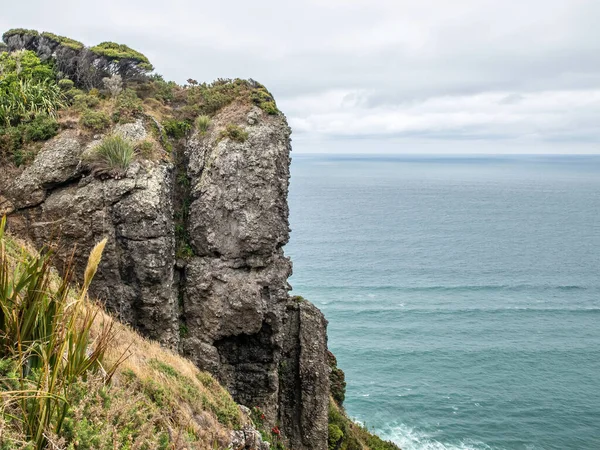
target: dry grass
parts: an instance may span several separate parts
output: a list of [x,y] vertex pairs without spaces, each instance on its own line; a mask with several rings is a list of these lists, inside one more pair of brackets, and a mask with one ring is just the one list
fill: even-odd
[[[129,327],[117,321],[92,302],[87,302],[86,309],[96,313],[90,332],[91,342],[95,342],[111,330],[113,337],[101,363],[106,368],[117,366],[109,384],[105,372],[92,373],[72,384],[68,392],[69,409],[61,430],[57,434],[50,430],[46,433],[50,448],[57,449],[69,448],[74,442],[78,442],[77,448],[112,449],[207,449],[224,448],[228,445],[230,432],[245,425],[249,419],[244,417],[227,392],[208,374],[199,370],[189,361],[162,347],[157,343],[143,338]],[[14,412],[1,406],[15,403],[3,395],[0,407],[0,448],[26,448],[28,438],[5,414]],[[6,235],[6,254],[15,261],[24,256],[36,254],[32,246]],[[7,385],[12,375],[10,361],[0,359],[0,391],[8,392]],[[85,297],[85,284],[71,293],[73,299]],[[61,280],[55,272],[51,285],[60,286]],[[97,259],[101,249],[97,248],[92,254],[91,260]],[[88,273],[86,280],[92,279],[93,273]]]

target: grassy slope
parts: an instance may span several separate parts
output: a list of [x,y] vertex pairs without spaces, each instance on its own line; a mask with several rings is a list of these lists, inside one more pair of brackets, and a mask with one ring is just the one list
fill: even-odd
[[[70,395],[70,410],[60,435],[51,437],[51,441],[59,448],[88,449],[149,449],[172,448],[202,449],[225,448],[231,430],[241,427],[247,419],[243,418],[238,407],[227,392],[208,374],[199,370],[189,361],[142,337],[128,327],[116,321],[103,312],[97,315],[91,334],[98,336],[102,328],[112,322],[117,334],[104,363],[107,368],[124,354],[128,357],[118,368],[110,384],[103,383],[101,374],[91,375],[75,384]],[[20,432],[18,422],[9,418],[3,408],[0,418],[0,449],[31,448]],[[14,238],[6,237],[8,258],[21,259],[23,252],[33,254],[33,250]],[[10,361],[0,359],[0,390],[6,392],[14,375]],[[5,393],[2,397],[3,405],[11,399]]]

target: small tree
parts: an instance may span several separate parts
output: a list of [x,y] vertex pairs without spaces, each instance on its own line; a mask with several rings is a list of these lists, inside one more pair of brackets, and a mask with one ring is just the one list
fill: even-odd
[[121,76],[123,81],[125,82],[131,79],[140,78],[153,70],[153,67],[146,56],[139,52],[125,45],[112,42],[104,42],[94,47],[90,48],[90,52],[95,55],[95,65],[102,71],[110,75],[117,74]]
[[109,92],[114,99],[122,92],[123,88],[123,84],[121,75],[116,74],[109,77],[103,78],[103,82],[104,86]]

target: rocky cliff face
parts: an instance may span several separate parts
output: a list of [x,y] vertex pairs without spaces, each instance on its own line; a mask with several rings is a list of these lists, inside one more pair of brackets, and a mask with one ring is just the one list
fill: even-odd
[[[326,321],[318,309],[304,300],[290,297],[287,280],[291,272],[291,263],[282,250],[289,237],[287,196],[290,158],[290,130],[282,115],[268,115],[256,107],[240,108],[233,104],[218,112],[206,134],[196,134],[175,144],[174,157],[158,161],[135,161],[121,177],[96,178],[84,162],[99,139],[87,139],[75,130],[66,130],[47,143],[31,165],[21,172],[0,168],[0,213],[9,213],[9,228],[40,246],[53,241],[63,262],[69,260],[73,245],[88,248],[103,237],[110,238],[102,264],[93,286],[93,294],[105,302],[110,310],[142,332],[189,357],[201,368],[212,372],[227,386],[236,401],[249,407],[259,406],[265,413],[268,425],[279,426],[292,449],[325,449],[327,445],[327,416],[329,396],[329,370],[326,358]],[[143,120],[117,127],[112,131],[138,141],[150,130]],[[237,142],[221,135],[228,123],[237,123],[249,133],[246,142]],[[188,250],[183,258],[175,250],[183,244]],[[84,261],[75,261],[77,268],[84,268]]]

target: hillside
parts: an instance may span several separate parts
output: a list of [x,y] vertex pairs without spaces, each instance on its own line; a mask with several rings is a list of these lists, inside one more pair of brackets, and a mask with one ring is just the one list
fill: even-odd
[[[249,414],[267,439],[292,449],[358,449],[393,448],[349,421],[340,407],[330,400],[330,377],[340,396],[340,370],[331,371],[327,348],[326,319],[309,301],[288,295],[291,263],[282,250],[289,238],[287,194],[290,158],[290,128],[267,89],[254,80],[221,80],[208,84],[189,79],[185,86],[163,80],[143,54],[122,44],[107,42],[92,47],[54,34],[16,28],[2,35],[8,51],[0,54],[0,214],[7,214],[9,232],[39,249],[51,246],[55,267],[73,267],[75,280],[83,281],[88,257],[79,251],[72,257],[72,248],[89,249],[106,238],[102,260],[88,292],[127,327],[113,322],[123,335],[106,355],[115,359],[128,345],[130,354],[108,385],[115,405],[123,401],[125,392],[133,390],[150,416],[152,439],[162,439],[167,448],[228,448],[233,431],[250,424]],[[145,448],[133,431],[116,419],[112,433],[127,435],[133,448]],[[240,413],[221,384],[237,403],[253,409],[253,413]],[[94,392],[94,377],[88,378],[85,392]],[[232,448],[259,448],[258,440]],[[131,328],[162,345],[143,340]],[[72,401],[75,415],[78,401],[93,401],[85,397]],[[75,423],[83,427],[83,416],[73,416]],[[182,445],[183,430],[192,436]],[[105,428],[83,431],[94,435]]]

